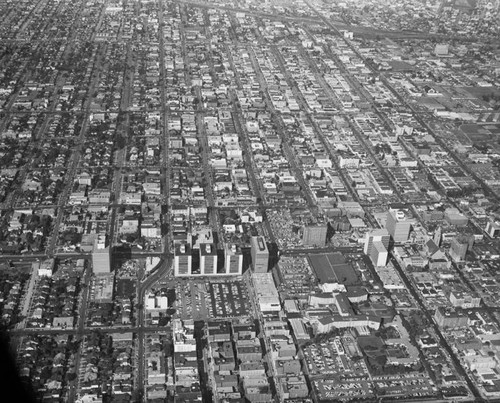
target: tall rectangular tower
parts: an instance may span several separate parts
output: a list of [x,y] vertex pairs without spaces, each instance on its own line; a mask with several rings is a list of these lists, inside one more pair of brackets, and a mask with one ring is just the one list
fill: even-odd
[[254,272],[259,273],[265,273],[268,271],[269,259],[269,252],[264,237],[260,236],[252,236],[251,239],[251,255]]
[[386,223],[386,228],[388,232],[391,236],[394,242],[399,243],[406,242],[409,237],[411,225],[411,221],[407,219],[407,218],[404,212],[399,210],[389,210]]
[[95,241],[92,253],[92,258],[93,270],[94,274],[106,274],[110,273],[110,248],[106,246],[106,235],[99,235]]
[[199,250],[200,256],[200,275],[217,275],[217,261],[218,263],[217,254],[217,250],[215,244],[207,243],[202,243]]
[[240,248],[233,244],[229,244],[225,246],[225,274],[234,275],[241,275],[243,266],[243,255]]
[[189,244],[178,244],[175,249],[174,256],[174,274],[177,278],[177,276],[190,276],[192,273],[192,260],[191,249]]
[[464,261],[469,247],[469,243],[467,239],[462,238],[458,237],[455,237],[451,242],[450,248],[449,252],[450,256],[454,262],[460,262]]
[[382,243],[387,251],[389,248],[390,236],[386,229],[378,229],[366,233],[364,245],[364,253],[370,257],[372,251],[373,243],[378,241]]
[[370,253],[370,258],[374,266],[378,267],[385,266],[387,263],[388,257],[388,253],[386,248],[382,242],[380,241],[374,241]]

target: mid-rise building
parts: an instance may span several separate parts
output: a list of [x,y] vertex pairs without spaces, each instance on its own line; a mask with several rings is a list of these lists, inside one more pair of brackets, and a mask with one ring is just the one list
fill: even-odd
[[394,242],[399,243],[405,242],[408,240],[410,232],[412,222],[408,219],[403,211],[399,210],[389,210],[386,223],[386,228],[388,232],[392,238]]
[[217,275],[217,265],[218,261],[217,257],[217,250],[215,244],[209,243],[202,243],[199,250],[200,262],[200,275]]
[[390,236],[386,229],[380,229],[374,230],[366,233],[364,246],[364,253],[369,256],[371,255],[373,243],[378,241],[382,243],[387,251],[389,248]]
[[281,306],[278,292],[275,285],[272,274],[270,273],[253,273],[251,278],[255,292],[259,309],[263,312],[278,312],[281,310]]
[[94,241],[94,245],[92,253],[92,258],[93,270],[94,274],[105,274],[110,273],[110,250],[109,246],[106,246],[106,239],[105,235],[99,235],[97,239]]
[[436,44],[435,49],[434,51],[436,56],[440,57],[444,56],[448,56],[449,52],[449,45],[447,44]]
[[251,255],[254,272],[259,273],[265,273],[268,271],[269,259],[269,252],[264,237],[260,236],[255,236],[251,238]]
[[168,309],[168,297],[165,295],[155,295],[152,293],[150,293],[146,295],[145,300],[145,305],[147,310],[164,310]]
[[305,246],[316,246],[321,247],[325,246],[327,233],[327,225],[313,225],[311,226],[305,226],[303,230],[303,234],[302,241]]
[[435,313],[434,318],[436,322],[440,327],[453,329],[454,328],[462,328],[468,326],[468,317],[461,311],[443,307],[438,307]]
[[476,308],[480,307],[481,303],[481,297],[471,291],[470,292],[462,291],[456,291],[454,290],[450,292],[449,298],[450,302],[454,307],[458,307],[464,309]]
[[241,275],[243,268],[243,255],[241,249],[237,245],[233,244],[229,244],[225,246],[225,274],[234,275]]
[[38,270],[38,276],[41,277],[52,277],[55,265],[55,260],[53,257],[42,262],[33,262],[32,265],[33,268]]
[[489,236],[493,238],[499,237],[500,235],[500,222],[496,221],[489,221],[486,226],[486,231]]
[[176,246],[174,254],[174,276],[190,276],[192,273],[192,258],[191,249],[189,244],[180,244]]

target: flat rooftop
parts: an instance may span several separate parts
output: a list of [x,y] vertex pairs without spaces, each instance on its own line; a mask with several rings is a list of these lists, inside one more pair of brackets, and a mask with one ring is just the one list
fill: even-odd
[[308,255],[308,258],[315,274],[321,283],[339,283],[347,285],[355,285],[359,283],[358,277],[354,269],[350,264],[346,262],[344,256],[338,252],[333,253],[315,254]]
[[265,238],[261,236],[251,237],[251,245],[256,248],[257,248],[259,252],[268,252],[267,246],[265,240]]

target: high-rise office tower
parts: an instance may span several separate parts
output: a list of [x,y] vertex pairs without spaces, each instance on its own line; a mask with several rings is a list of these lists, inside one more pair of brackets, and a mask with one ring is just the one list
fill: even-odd
[[442,234],[442,229],[440,225],[436,230],[434,234],[433,239],[434,242],[439,248],[441,244]]
[[92,254],[92,258],[93,270],[94,274],[105,274],[110,273],[110,248],[106,246],[106,239],[105,235],[101,235],[95,240]]
[[199,250],[200,258],[200,275],[217,275],[217,264],[218,260],[217,251],[215,244],[209,243],[202,243]]
[[459,237],[452,239],[449,252],[450,256],[451,257],[453,261],[458,262],[464,261],[465,259],[466,254],[469,247],[469,240],[464,238],[457,238]]
[[229,244],[225,246],[225,274],[236,275],[241,275],[243,266],[243,255],[240,248],[234,244]]
[[408,219],[403,211],[397,210],[389,210],[386,223],[386,228],[388,232],[391,236],[394,242],[399,243],[405,242],[409,239],[410,230],[412,222]]
[[390,236],[386,229],[378,229],[366,233],[364,245],[364,253],[369,256],[370,256],[372,248],[373,243],[379,241],[385,246],[386,250],[388,250],[390,241]]
[[190,276],[192,273],[192,260],[191,249],[189,244],[179,244],[175,246],[174,259],[174,276]]
[[321,247],[325,246],[327,233],[327,225],[312,225],[310,226],[305,226],[303,230],[303,234],[302,241],[305,246],[316,246]]
[[372,244],[369,256],[374,266],[378,267],[387,265],[388,256],[388,252],[384,244],[380,241],[376,241]]
[[269,259],[269,252],[264,237],[260,236],[252,236],[251,239],[251,252],[252,264],[255,272],[260,273],[265,273],[268,271]]

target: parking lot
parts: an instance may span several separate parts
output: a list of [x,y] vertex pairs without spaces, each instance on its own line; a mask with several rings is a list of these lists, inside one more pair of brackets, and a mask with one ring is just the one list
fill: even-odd
[[353,359],[348,355],[343,353],[344,345],[338,341],[336,342],[340,347],[341,355],[333,343],[323,343],[313,344],[304,349],[304,353],[309,372],[311,376],[321,376],[330,375],[340,377],[346,379],[350,377],[354,377],[360,379],[368,379],[369,375],[364,360]]
[[209,292],[211,297],[213,317],[216,318],[227,318],[241,316],[245,316],[249,314],[248,306],[249,300],[247,289],[242,281],[229,281],[225,282],[209,283]]
[[355,399],[374,399],[375,397],[374,391],[371,382],[361,380],[356,382],[344,382],[340,383],[336,380],[332,379],[325,379],[313,381],[313,386],[321,400],[336,401],[352,401]]
[[208,283],[204,280],[180,280],[176,282],[175,291],[175,300],[176,316],[182,319],[204,320],[214,318],[230,318],[250,315],[250,311],[248,307],[249,301],[248,292],[246,286],[242,281],[236,280],[221,280],[213,281]]
[[211,317],[211,310],[210,297],[207,291],[207,286],[205,282],[197,281],[192,281],[188,282],[184,281],[179,281],[176,285],[176,302],[175,306],[177,310],[177,316],[183,319],[191,318],[195,320],[203,320]]

